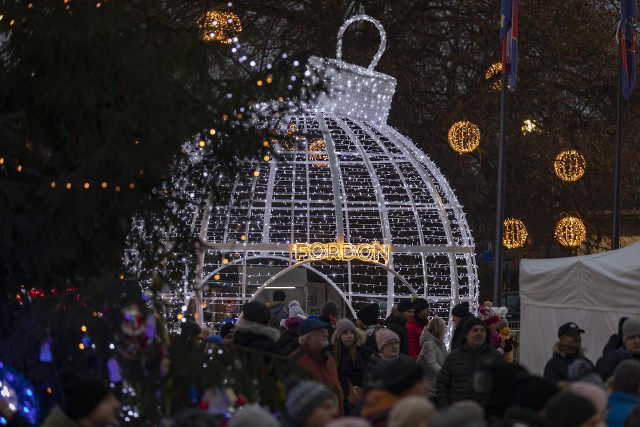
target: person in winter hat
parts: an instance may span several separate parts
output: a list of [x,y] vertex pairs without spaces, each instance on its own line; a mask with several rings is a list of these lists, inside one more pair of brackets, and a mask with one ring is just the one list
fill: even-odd
[[399,400],[395,405],[391,411],[389,417],[388,427],[427,427],[430,418],[436,411],[435,406],[429,401],[420,396],[407,396]]
[[410,359],[417,360],[419,354],[421,349],[420,344],[420,337],[424,328],[426,327],[429,321],[428,317],[430,313],[429,308],[429,304],[427,300],[423,298],[415,298],[413,301],[414,316],[406,323],[408,350],[408,355]]
[[366,337],[366,345],[372,350],[377,353],[379,350],[376,344],[375,337],[376,332],[382,327],[378,324],[379,316],[379,307],[377,303],[372,303],[364,305],[357,312],[358,321],[362,322]]
[[386,328],[381,328],[376,334],[377,347],[380,349],[378,353],[373,354],[365,370],[364,385],[365,394],[375,388],[382,388],[381,383],[382,373],[385,367],[390,362],[402,358],[408,359],[408,357],[400,353],[400,340],[397,334],[390,329]]
[[316,380],[322,383],[335,393],[338,398],[338,413],[340,416],[344,415],[344,396],[338,373],[336,361],[332,353],[326,350],[329,344],[328,324],[314,317],[309,317],[301,322],[299,326],[300,337],[299,339],[300,347],[288,357],[302,367],[311,372]]
[[386,327],[396,333],[400,339],[400,352],[403,354],[408,355],[408,339],[406,325],[414,316],[414,308],[411,300],[402,300],[393,308],[391,313],[385,322]]
[[[490,342],[494,349],[495,349],[504,355],[505,351],[505,341],[498,330],[498,324],[500,321],[500,316],[492,309],[492,302],[486,300],[479,310],[482,319],[490,334]],[[511,351],[512,349],[507,350]]]
[[257,404],[247,404],[237,410],[236,412],[229,421],[228,427],[251,427],[255,426],[268,427],[280,427],[280,424],[276,418],[266,409]]
[[41,425],[45,427],[81,426],[90,427],[106,427],[112,425],[118,425],[121,403],[111,390],[105,384],[102,380],[90,373],[70,372],[63,376],[63,404],[54,407]]
[[390,414],[391,410],[401,398],[409,396],[419,396],[424,398],[427,392],[428,384],[424,376],[424,372],[418,364],[407,357],[402,357],[392,361],[385,365],[381,377],[381,387],[372,390],[366,395],[364,404],[361,410],[361,416],[370,421],[374,427],[378,426],[387,425],[387,421]]
[[570,392],[564,392],[555,396],[547,402],[544,408],[544,427],[598,427],[598,415],[594,406],[588,399]]
[[283,355],[282,350],[276,343],[280,336],[278,330],[270,326],[271,312],[269,308],[263,303],[259,301],[252,301],[244,304],[242,308],[241,317],[236,323],[234,330],[233,344],[256,350],[268,352]]
[[337,321],[336,329],[332,338],[333,344],[333,354],[337,364],[338,374],[345,399],[345,414],[351,414],[354,408],[360,404],[364,396],[364,375],[365,369],[368,364],[373,353],[369,348],[364,345],[365,341],[365,335],[364,331],[357,329],[351,320],[344,318]]
[[277,342],[284,354],[289,355],[299,348],[299,339],[300,335],[299,330],[299,326],[305,318],[299,316],[288,317],[284,322],[285,330],[280,334],[280,338]]
[[302,381],[294,379],[288,379],[285,383],[286,396],[285,403],[286,414],[281,427],[323,427],[337,415],[338,411],[338,400],[333,392],[323,384],[319,382],[306,380]]
[[452,337],[450,347],[452,351],[459,347],[464,339],[463,328],[464,323],[468,318],[474,315],[470,313],[470,309],[469,302],[464,301],[458,304],[453,307],[451,311],[451,317],[455,327]]
[[234,333],[235,323],[228,321],[221,323],[219,334],[222,337],[224,345],[228,345],[233,343],[233,339]]
[[619,364],[614,373],[612,384],[612,392],[608,399],[608,405],[609,411],[606,422],[607,426],[619,426],[623,425],[634,407],[640,406],[640,362],[633,360],[625,360]]
[[436,384],[437,378],[446,357],[448,353],[444,341],[446,330],[446,326],[445,321],[438,317],[433,317],[423,331],[420,337],[421,350],[417,361],[425,370],[427,379],[429,383],[429,397],[435,401],[436,393]]
[[288,317],[285,319],[281,320],[279,327],[279,331],[282,333],[286,328],[285,321],[289,318],[296,317],[301,317],[303,321],[308,316],[304,312],[300,304],[297,300],[291,300],[288,305]]
[[630,318],[624,322],[623,329],[623,348],[612,351],[601,357],[596,363],[595,370],[605,381],[612,376],[616,368],[622,361],[630,359],[640,360],[640,319]]
[[480,367],[495,363],[505,363],[500,353],[493,349],[487,340],[487,328],[481,320],[472,316],[465,321],[463,328],[464,339],[460,347],[452,351],[445,359],[437,379],[437,407],[445,407],[457,401],[471,399],[483,404],[488,396],[488,391],[478,390],[473,387],[473,376]]
[[558,341],[553,348],[553,354],[551,358],[545,366],[544,371],[543,378],[555,384],[559,381],[566,381],[568,378],[568,367],[570,363],[577,359],[583,359],[589,363],[593,363],[585,357],[585,350],[581,345],[581,336],[585,331],[573,322],[569,322],[560,326],[558,330]]
[[278,289],[273,292],[272,297],[272,301],[266,304],[270,312],[269,326],[278,329],[282,320],[288,318],[288,312],[287,308],[285,304],[286,295],[284,291],[280,289]]

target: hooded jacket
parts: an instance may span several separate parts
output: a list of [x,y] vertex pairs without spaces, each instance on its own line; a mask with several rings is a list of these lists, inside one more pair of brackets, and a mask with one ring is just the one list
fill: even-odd
[[447,355],[447,351],[444,342],[437,338],[426,329],[424,329],[420,337],[420,342],[421,350],[419,354],[417,362],[425,369],[425,375],[429,382],[430,386],[429,392],[430,396],[436,396],[436,388],[437,378]]
[[257,350],[269,352],[276,354],[284,355],[283,351],[276,343],[280,335],[278,330],[272,327],[243,319],[238,320],[234,329],[234,334],[233,341],[235,345],[242,346]]
[[562,346],[558,341],[554,346],[552,358],[546,363],[544,370],[543,379],[555,384],[559,381],[568,380],[568,368],[570,363],[579,358],[582,358],[588,362],[593,366],[592,362],[584,356],[585,352],[583,348],[579,349],[575,354],[567,354],[563,351]]

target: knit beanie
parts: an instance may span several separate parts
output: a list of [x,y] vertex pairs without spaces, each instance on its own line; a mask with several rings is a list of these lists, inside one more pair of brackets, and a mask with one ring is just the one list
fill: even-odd
[[469,302],[463,302],[454,306],[451,312],[452,315],[457,317],[464,318],[469,315],[470,311],[469,306]]
[[344,318],[339,320],[338,320],[336,324],[335,335],[336,337],[340,337],[344,332],[349,331],[354,331],[354,333],[356,329],[354,324],[351,320]]
[[335,393],[333,392],[323,384],[315,381],[305,381],[297,382],[293,381],[286,384],[287,391],[285,405],[288,418],[296,425],[303,425],[310,414],[326,400],[331,398],[337,399]]
[[242,312],[245,320],[258,323],[260,324],[267,325],[269,322],[271,315],[269,308],[263,303],[259,301],[252,301],[244,304],[242,308]]
[[463,338],[464,336],[465,338],[472,328],[478,325],[480,325],[484,326],[484,325],[483,321],[473,316],[467,319],[464,323],[463,328]]
[[338,309],[336,303],[332,301],[328,301],[323,304],[321,312],[323,316],[329,314],[334,317],[338,317]]
[[295,316],[297,317],[291,317],[287,318],[284,322],[284,324],[286,328],[291,329],[297,331],[299,330],[299,326],[302,321],[305,320],[301,317]]
[[587,399],[591,402],[598,413],[603,413],[607,407],[608,403],[608,397],[604,388],[588,382],[580,381],[570,383],[569,390],[572,392]]
[[500,316],[493,310],[491,306],[483,305],[479,310],[482,320],[486,326],[498,323],[500,320]]
[[223,338],[234,330],[235,324],[230,322],[224,322],[220,327],[220,331],[219,335]]
[[298,316],[306,317],[306,316],[303,310],[300,306],[293,306],[289,308],[289,316],[287,317],[300,317]]
[[247,404],[238,410],[229,421],[228,426],[231,427],[251,427],[255,426],[268,427],[279,427],[280,425],[274,416],[267,410],[257,404]]
[[400,339],[396,333],[387,328],[383,328],[376,332],[375,337],[377,347],[381,352],[385,345],[394,340],[400,342]]
[[404,312],[414,308],[413,303],[411,300],[403,300],[399,302],[397,306],[397,310],[400,312]]
[[369,325],[376,324],[378,320],[379,316],[379,307],[377,303],[371,303],[364,306],[358,310],[357,315],[358,319],[360,319],[365,325]]
[[423,397],[415,396],[408,396],[399,400],[393,407],[389,415],[388,424],[389,427],[413,427],[420,424],[422,422],[427,421],[436,410],[434,405],[428,400]]
[[413,300],[413,306],[415,314],[419,313],[425,309],[429,309],[429,303],[426,299],[422,298],[415,298],[417,299]]
[[409,389],[425,377],[425,373],[422,367],[415,362],[405,357],[401,357],[388,363],[384,367],[382,373],[382,383],[383,389],[393,394],[398,395]]
[[61,408],[72,420],[78,420],[90,414],[111,391],[102,380],[90,374],[70,373],[63,378],[63,392],[65,401]]
[[623,342],[632,337],[636,336],[640,336],[640,320],[632,318],[628,318],[624,323],[622,331],[623,331]]
[[583,397],[570,392],[565,392],[557,395],[550,399],[544,407],[545,414],[544,417],[544,427],[580,427],[583,423],[596,414],[596,410],[594,406],[590,401]]

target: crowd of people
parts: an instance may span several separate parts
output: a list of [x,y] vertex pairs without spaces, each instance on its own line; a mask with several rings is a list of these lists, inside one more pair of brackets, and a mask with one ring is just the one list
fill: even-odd
[[[321,316],[307,316],[297,301],[286,302],[284,292],[277,290],[268,304],[257,301],[244,303],[241,318],[235,323],[223,323],[218,334],[206,328],[198,332],[203,345],[218,348],[234,346],[285,356],[309,372],[312,379],[284,378],[286,411],[278,418],[267,408],[255,403],[239,408],[228,422],[229,426],[335,427],[339,426],[440,427],[510,426],[553,427],[640,426],[640,319],[623,318],[595,364],[585,357],[580,338],[586,332],[573,321],[559,326],[555,345],[542,377],[530,374],[525,367],[513,362],[513,350],[519,346],[509,330],[505,309],[485,302],[474,316],[467,301],[454,306],[450,314],[454,325],[448,350],[446,345],[447,323],[433,314],[426,299],[402,300],[393,309],[389,317],[382,321],[377,303],[368,304],[357,310],[357,319],[339,318],[337,305],[330,301],[324,304]],[[100,427],[110,425],[119,406],[112,393],[93,384],[97,390],[91,402],[80,408],[56,408],[44,422],[44,426],[71,426]]]

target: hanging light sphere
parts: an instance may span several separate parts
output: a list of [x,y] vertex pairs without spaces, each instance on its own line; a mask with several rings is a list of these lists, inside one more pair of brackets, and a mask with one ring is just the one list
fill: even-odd
[[240,32],[242,32],[242,26],[240,20],[235,14],[228,12],[212,11],[208,11],[202,18],[199,25],[203,40],[208,41],[217,41],[227,44],[231,44]]
[[314,162],[315,167],[328,167],[328,154],[326,148],[326,144],[324,139],[315,139],[309,146],[308,150],[309,152],[308,156],[308,160]]
[[568,216],[561,219],[556,226],[555,231],[555,238],[563,246],[575,247],[580,245],[586,238],[586,228],[583,222],[579,218]]
[[[491,65],[487,70],[485,76],[487,80],[491,79],[502,72],[502,64],[499,62]],[[499,91],[502,87],[502,78],[497,79],[491,83],[491,88]]]
[[524,224],[521,220],[514,218],[508,218],[504,220],[504,230],[503,245],[508,248],[511,249],[522,247],[526,241],[528,233]]
[[471,152],[478,147],[480,140],[480,130],[476,125],[468,121],[455,122],[448,132],[448,140],[451,147],[456,151],[460,153],[466,153]]
[[577,150],[567,150],[558,154],[554,162],[554,169],[557,176],[562,180],[571,182],[579,180],[584,175],[586,168],[586,162],[583,156]]

